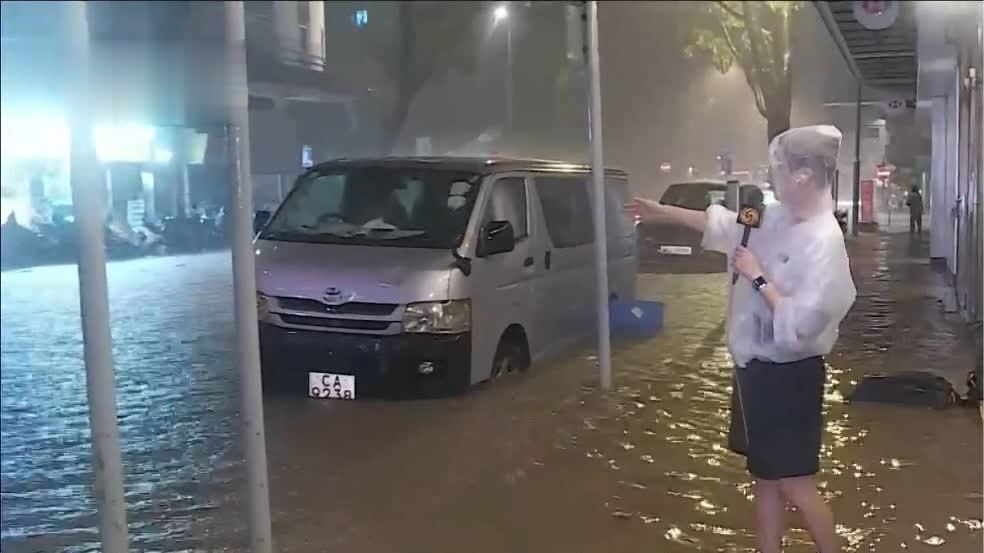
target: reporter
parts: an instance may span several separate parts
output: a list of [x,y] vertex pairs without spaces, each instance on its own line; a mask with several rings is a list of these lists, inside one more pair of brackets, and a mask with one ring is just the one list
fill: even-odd
[[856,298],[843,235],[833,212],[830,186],[842,135],[831,125],[792,129],[775,137],[770,146],[769,157],[777,202],[766,207],[760,228],[751,233],[746,247],[739,244],[743,228],[736,223],[738,214],[714,204],[704,212],[682,209],[639,198],[627,207],[644,220],[685,226],[703,233],[702,247],[728,255],[729,263],[743,278],[729,288],[730,305],[727,317],[728,346],[736,365],[736,393],[744,415],[739,427],[744,429],[747,468],[755,480],[756,536],[761,553],[779,553],[785,526],[783,519],[786,502],[796,505],[820,553],[831,553],[840,550],[831,511],[817,491],[814,475],[818,472],[823,422],[821,413],[825,375],[823,356],[829,354],[836,341],[839,325]]

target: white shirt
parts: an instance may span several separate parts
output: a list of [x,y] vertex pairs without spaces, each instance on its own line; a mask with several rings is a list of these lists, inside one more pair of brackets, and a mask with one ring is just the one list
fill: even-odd
[[[796,220],[780,202],[766,207],[760,228],[751,230],[747,247],[758,258],[769,286],[775,287],[782,297],[774,313],[748,280],[740,276],[736,285],[730,286],[732,272],[728,273],[730,300],[727,322],[728,347],[736,364],[743,367],[752,359],[784,363],[830,353],[838,337],[838,326],[855,301],[856,293],[842,232],[833,214],[825,213],[806,220]],[[702,244],[704,249],[727,254],[730,268],[735,250],[740,243],[744,227],[737,224],[737,214],[719,205],[713,205],[707,209],[707,221]]]

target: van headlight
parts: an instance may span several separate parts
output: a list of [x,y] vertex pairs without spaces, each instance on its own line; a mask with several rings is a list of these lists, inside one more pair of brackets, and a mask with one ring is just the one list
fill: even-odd
[[455,300],[442,302],[427,302],[408,304],[403,317],[403,328],[406,333],[413,333],[455,334],[469,331],[471,327],[471,309],[469,300]]
[[257,317],[260,322],[263,322],[270,318],[270,302],[267,296],[257,291],[256,297],[257,307]]

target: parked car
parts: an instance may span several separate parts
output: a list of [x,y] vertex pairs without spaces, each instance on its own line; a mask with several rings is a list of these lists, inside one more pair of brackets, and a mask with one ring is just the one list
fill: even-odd
[[[702,233],[680,226],[645,223],[639,224],[640,262],[645,272],[670,273],[704,273],[726,271],[726,257],[716,252],[705,251],[701,247]],[[662,204],[703,211],[713,204],[726,205],[727,186],[725,182],[708,180],[673,184],[666,189],[660,199]],[[739,189],[743,202],[758,191],[758,203],[772,196],[770,191],[761,191],[756,185],[744,184]]]
[[[349,399],[358,396],[459,391],[507,372],[520,370],[582,341],[595,331],[593,232],[588,166],[510,159],[412,158],[329,162],[318,165],[299,177],[289,196],[259,232],[256,244],[257,284],[264,386],[306,391],[312,397]],[[626,173],[606,171],[610,296],[633,300],[637,265],[635,225],[621,210],[629,195]]]

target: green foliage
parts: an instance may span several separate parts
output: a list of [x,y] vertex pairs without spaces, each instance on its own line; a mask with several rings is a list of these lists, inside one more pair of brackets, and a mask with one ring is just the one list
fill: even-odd
[[773,133],[773,121],[779,126],[788,126],[791,88],[790,46],[789,35],[791,20],[805,3],[800,1],[720,1],[695,2],[691,4],[692,19],[684,52],[689,56],[703,56],[721,73],[727,72],[736,64],[742,69],[753,94],[756,106],[760,113],[770,121],[770,138]]
[[693,30],[693,40],[692,44],[688,44],[685,49],[685,53],[692,57],[700,54],[704,54],[708,55],[713,66],[722,73],[728,72],[731,68],[735,61],[735,56],[732,50],[728,46],[726,40],[717,33],[707,29],[699,28]]

